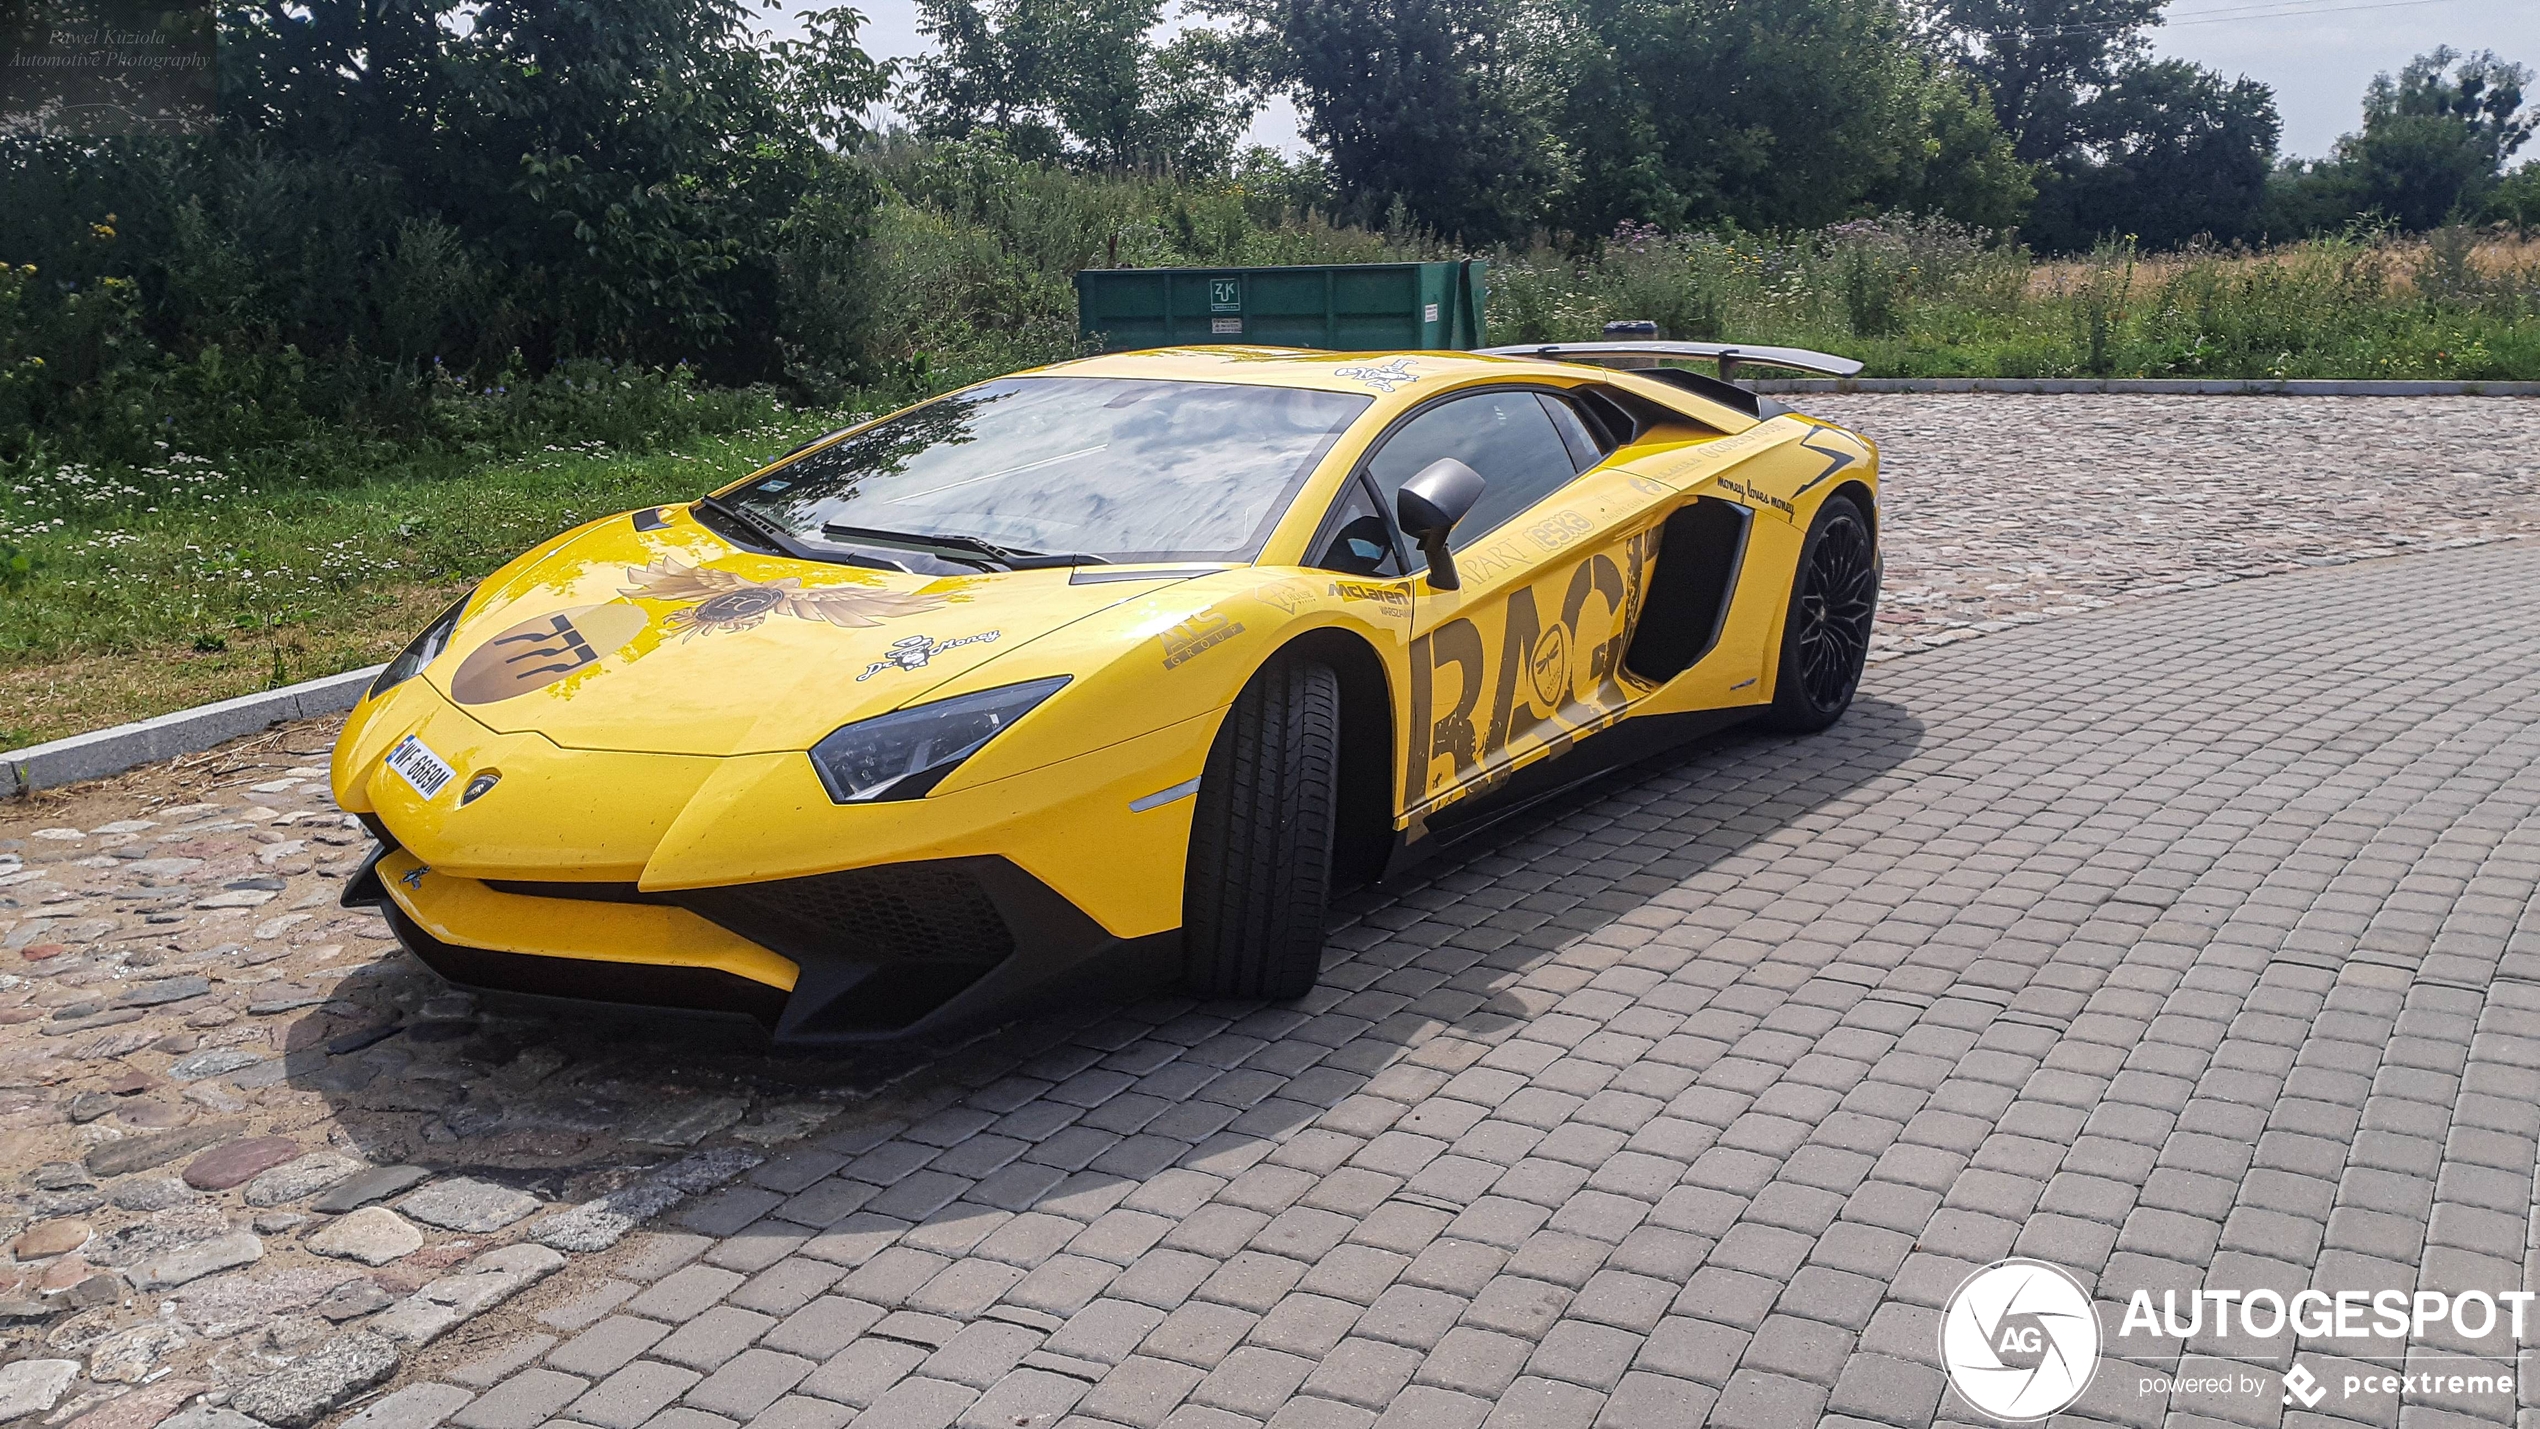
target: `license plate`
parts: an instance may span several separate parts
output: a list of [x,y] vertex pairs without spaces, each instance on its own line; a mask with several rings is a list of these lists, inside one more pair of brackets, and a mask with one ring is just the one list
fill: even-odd
[[386,756],[385,764],[428,802],[455,778],[455,771],[411,733],[400,741]]

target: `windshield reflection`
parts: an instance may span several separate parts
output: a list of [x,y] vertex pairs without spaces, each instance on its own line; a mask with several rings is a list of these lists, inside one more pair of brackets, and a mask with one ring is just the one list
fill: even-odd
[[1008,378],[926,404],[762,475],[722,497],[815,542],[829,524],[917,535],[969,536],[1023,552],[1087,554],[1113,561],[1250,558],[1312,466],[1373,399],[1357,394],[1238,384],[1078,377]]

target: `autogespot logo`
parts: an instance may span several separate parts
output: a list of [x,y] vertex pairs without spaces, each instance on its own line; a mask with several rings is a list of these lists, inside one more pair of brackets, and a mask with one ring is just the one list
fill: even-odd
[[1994,1418],[2014,1422],[2040,1421],[2074,1403],[2088,1386],[2100,1355],[2100,1328],[2088,1295],[2068,1273],[2038,1261],[2015,1259],[1992,1264],[1966,1278],[1950,1298],[1941,1323],[1939,1353],[1954,1387],[1973,1407]]

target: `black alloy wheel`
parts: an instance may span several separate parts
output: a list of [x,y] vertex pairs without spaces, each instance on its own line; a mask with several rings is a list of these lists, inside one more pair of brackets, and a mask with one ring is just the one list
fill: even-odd
[[1880,570],[1868,517],[1850,496],[1834,496],[1825,501],[1808,534],[1799,561],[1783,639],[1775,695],[1767,722],[1775,728],[1810,733],[1830,726],[1849,706],[1864,667],[1876,608]]

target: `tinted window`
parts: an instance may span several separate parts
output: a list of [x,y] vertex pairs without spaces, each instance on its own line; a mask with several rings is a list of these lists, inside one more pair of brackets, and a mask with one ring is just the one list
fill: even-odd
[[1328,445],[1373,401],[1356,394],[1237,384],[1063,377],[1009,378],[921,406],[758,477],[724,496],[815,542],[827,523],[908,534],[974,536],[1023,552],[1094,554],[1112,560],[1249,559]]
[[1547,394],[1537,394],[1571,455],[1577,472],[1584,472],[1598,464],[1605,454],[1578,411],[1567,399]]
[[1345,490],[1330,535],[1312,564],[1318,568],[1369,576],[1398,576],[1402,573],[1389,522],[1375,504],[1363,479],[1353,479]]
[[1464,462],[1485,478],[1485,488],[1475,507],[1456,527],[1450,546],[1459,550],[1497,528],[1576,476],[1572,455],[1533,391],[1508,390],[1455,398],[1423,412],[1391,435],[1367,466],[1390,506],[1402,484],[1430,463],[1449,456]]

